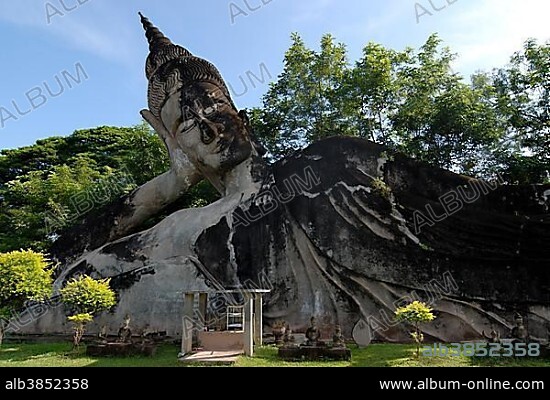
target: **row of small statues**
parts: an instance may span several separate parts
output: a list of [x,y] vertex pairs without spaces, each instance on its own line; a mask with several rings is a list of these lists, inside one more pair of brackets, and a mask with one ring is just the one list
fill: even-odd
[[[130,315],[126,315],[118,331],[117,338],[117,343],[130,343],[132,336],[132,332],[130,326],[131,319]],[[107,341],[107,326],[102,326],[102,327],[98,335],[99,339],[103,341]]]
[[[311,317],[309,326],[305,333],[306,341],[302,346],[326,346],[325,342],[321,341],[321,332],[317,325],[316,317]],[[288,323],[282,323],[280,328],[276,332],[275,336],[277,344],[283,344],[287,346],[291,345],[295,341]],[[341,348],[345,347],[345,342],[340,325],[335,325],[334,332],[332,339],[332,347],[337,348]]]
[[[510,339],[516,342],[528,343],[530,339],[530,336],[528,331],[524,324],[523,318],[518,312],[514,318],[515,324],[510,333]],[[493,343],[501,343],[501,334],[494,329],[493,328],[489,336],[487,336],[484,331],[482,333],[484,337],[488,342]]]
[[[515,324],[510,333],[510,337],[513,341],[527,343],[530,341],[530,336],[528,331],[524,324],[523,317],[518,313],[514,317]],[[310,325],[306,331],[305,335],[307,340],[303,345],[308,346],[324,346],[325,344],[320,339],[321,333],[317,325],[316,318],[311,316]],[[332,340],[332,347],[345,347],[345,341],[340,326],[336,325]],[[287,322],[282,331],[282,342],[287,345],[293,342],[292,332]],[[502,340],[500,334],[493,329],[488,337],[483,331],[483,335],[487,341],[494,343],[498,343]],[[549,346],[550,344],[550,337],[549,339]]]
[[[515,326],[511,330],[510,334],[508,338],[513,342],[518,343],[527,343],[531,342],[531,338],[527,328],[525,326],[523,317],[518,313],[514,316]],[[488,337],[483,331],[482,333],[485,339],[490,343],[501,343],[502,339],[500,333],[493,329]],[[547,332],[548,336],[545,349],[550,355],[550,328]]]
[[[118,331],[117,336],[116,343],[131,343],[133,334],[130,328],[131,317],[130,315],[126,315]],[[140,336],[142,342],[147,341],[154,340],[155,337],[159,337],[161,338],[165,336],[167,332],[158,332],[145,329]],[[98,336],[101,341],[106,342],[108,341],[107,332],[107,326],[103,326],[100,331]]]

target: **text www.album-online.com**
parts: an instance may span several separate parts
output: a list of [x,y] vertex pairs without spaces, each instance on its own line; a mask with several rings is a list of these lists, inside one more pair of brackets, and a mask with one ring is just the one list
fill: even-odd
[[380,389],[385,390],[462,390],[509,390],[513,389],[524,390],[544,390],[545,386],[544,381],[528,381],[520,380],[513,382],[505,380],[495,380],[491,379],[477,380],[471,380],[462,382],[458,380],[438,380],[430,378],[423,380],[414,381],[410,380],[383,380],[379,381]]

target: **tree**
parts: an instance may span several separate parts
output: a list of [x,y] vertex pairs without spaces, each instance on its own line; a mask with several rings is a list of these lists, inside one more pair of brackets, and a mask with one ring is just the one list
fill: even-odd
[[165,145],[147,123],[143,123],[132,128],[127,135],[123,136],[120,145],[125,149],[120,156],[126,170],[131,174],[137,185],[141,185],[161,174],[165,172],[170,168],[168,155]]
[[339,95],[345,100],[342,112],[350,118],[358,135],[374,142],[391,145],[390,135],[391,131],[390,118],[397,111],[399,96],[396,83],[396,74],[400,66],[410,58],[411,49],[400,52],[384,48],[382,45],[371,42],[363,50],[363,56],[345,76]]
[[[0,184],[4,184],[26,175],[33,171],[40,171],[46,174],[52,171],[54,167],[65,165],[71,168],[75,166],[79,159],[85,158],[100,169],[108,167],[114,170],[118,170],[125,166],[130,159],[139,155],[143,148],[134,151],[130,144],[133,138],[147,136],[147,132],[140,126],[128,128],[108,127],[104,126],[91,129],[78,130],[66,137],[55,137],[39,140],[33,145],[16,149],[2,150],[0,154]],[[150,132],[152,146],[162,146],[159,140]],[[140,184],[144,182],[136,182]]]
[[419,357],[420,351],[420,346],[424,339],[423,335],[420,329],[420,324],[432,321],[436,317],[432,314],[432,310],[429,306],[422,302],[414,301],[413,302],[403,307],[398,308],[395,312],[397,322],[398,321],[404,321],[414,325],[414,331],[410,333],[416,344],[416,356]]
[[408,48],[402,51],[395,51],[371,42],[363,50],[363,57],[352,66],[348,63],[344,44],[336,44],[330,34],[322,38],[320,52],[308,49],[298,34],[292,34],[293,43],[285,55],[285,68],[263,99],[263,108],[252,109],[252,121],[257,135],[270,151],[272,158],[277,159],[316,140],[333,135],[350,135],[364,137],[436,166],[452,169],[462,173],[487,175],[487,165],[494,162],[492,152],[503,136],[505,131],[491,101],[487,97],[487,85],[481,85],[482,81],[468,83],[460,76],[452,71],[451,65],[455,57],[437,35],[431,35],[419,50]]
[[503,133],[499,128],[490,105],[484,101],[483,92],[464,82],[463,78],[452,71],[451,64],[456,57],[448,48],[441,46],[442,40],[435,34],[430,36],[417,53],[402,57],[404,63],[396,73],[396,85],[399,95],[397,112],[390,116],[394,147],[408,155],[436,166],[454,170],[461,173],[470,173],[473,168],[472,163],[478,160],[481,152],[499,140]]
[[550,42],[543,44],[538,44],[536,40],[530,39],[525,42],[523,49],[512,56],[508,66],[495,70],[492,77],[495,90],[494,99],[498,113],[505,122],[507,134],[499,149],[500,160],[503,165],[503,169],[509,180],[515,183],[550,182]]
[[349,127],[341,110],[342,105],[339,95],[339,88],[348,65],[345,46],[336,43],[331,35],[322,36],[320,52],[308,49],[302,39],[296,32],[291,35],[292,45],[285,54],[284,69],[277,82],[271,85],[263,100],[263,108],[252,109],[251,118],[257,135],[269,151],[272,157],[278,158],[311,142],[328,136],[349,134]]
[[23,250],[6,253],[0,253],[0,345],[2,344],[5,328],[10,317],[24,306],[25,302],[30,301],[42,302],[51,296],[52,292],[52,270],[48,261],[43,254]]
[[92,321],[95,314],[109,309],[116,304],[116,297],[115,293],[109,286],[110,279],[95,280],[88,276],[82,276],[70,280],[60,292],[63,303],[67,304],[73,310],[73,315],[69,316],[68,320],[73,323],[74,329],[73,343],[74,349],[78,347],[85,331],[86,324]]
[[135,187],[133,177],[123,171],[118,172],[108,167],[99,168],[92,158],[82,156],[75,158],[72,166],[67,165],[53,166],[50,172],[32,171],[6,184],[3,191],[3,200],[0,206],[0,220],[3,224],[0,228],[0,250],[7,251],[21,247],[29,247],[35,250],[46,251],[59,232],[77,221],[79,217],[97,207],[107,204]]
[[[77,131],[68,137],[55,137],[38,141],[34,145],[12,150],[2,150],[0,157],[0,251],[9,251],[21,248],[30,248],[41,251],[47,251],[51,243],[62,229],[76,222],[78,217],[90,208],[99,207],[133,188],[138,183],[132,175],[134,170],[127,161],[136,157],[127,143],[135,136],[146,135],[137,128],[124,128],[100,127],[95,129]],[[145,149],[138,149],[141,154]],[[146,171],[147,164],[143,162]]]

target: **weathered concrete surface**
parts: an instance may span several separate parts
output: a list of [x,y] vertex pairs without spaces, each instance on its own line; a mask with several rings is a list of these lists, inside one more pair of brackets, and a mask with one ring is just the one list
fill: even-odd
[[[304,329],[311,315],[317,315],[321,325],[339,323],[348,337],[358,319],[368,320],[377,339],[402,340],[408,337],[402,325],[390,326],[383,313],[391,317],[396,301],[419,297],[432,303],[439,317],[424,329],[426,334],[437,339],[455,341],[476,336],[494,327],[505,335],[513,323],[513,312],[525,314],[532,336],[545,337],[550,317],[550,226],[548,186],[499,187],[445,219],[416,233],[413,213],[431,204],[437,216],[444,213],[439,197],[467,184],[474,195],[471,179],[421,164],[399,155],[388,161],[385,148],[360,139],[331,138],[319,142],[273,166],[264,178],[259,195],[253,196],[256,189],[228,196],[204,208],[178,211],[151,229],[119,240],[87,253],[77,262],[65,268],[56,282],[56,288],[76,273],[88,273],[95,277],[112,277],[120,299],[114,313],[103,316],[99,324],[107,323],[114,330],[126,314],[131,313],[134,327],[167,330],[170,335],[181,332],[181,292],[216,286],[235,287],[246,285],[271,286],[273,290],[266,298],[264,317],[267,322],[282,319],[289,321],[294,330]],[[61,307],[31,327],[31,331],[68,331]],[[380,179],[386,183],[388,190],[380,190]]]
[[[165,143],[171,160],[171,170],[141,187],[125,199],[95,215],[60,239],[52,255],[62,263],[55,284],[57,291],[72,277],[84,273],[96,277],[110,277],[120,299],[114,311],[99,318],[97,326],[107,325],[110,332],[116,332],[125,315],[131,313],[134,330],[165,331],[170,335],[181,334],[182,298],[183,292],[254,285],[273,289],[265,299],[265,322],[285,319],[294,331],[304,331],[311,316],[316,315],[322,333],[331,336],[330,325],[338,322],[347,338],[358,321],[367,321],[374,339],[409,340],[405,327],[391,321],[396,306],[418,298],[430,302],[438,314],[435,322],[423,327],[425,334],[439,340],[456,341],[480,336],[482,331],[498,330],[504,338],[512,326],[514,312],[523,314],[532,337],[546,337],[550,316],[550,186],[497,187],[424,165],[363,140],[351,138],[332,138],[321,141],[271,166],[264,165],[245,112],[238,112],[219,73],[213,65],[172,42],[142,16],[150,51],[146,64],[149,109],[141,112]],[[174,204],[183,193],[200,179],[209,179],[223,198],[207,207],[175,211],[152,228],[144,230],[146,221]],[[62,307],[58,307],[37,320],[37,313],[23,316],[26,332],[70,332]]]

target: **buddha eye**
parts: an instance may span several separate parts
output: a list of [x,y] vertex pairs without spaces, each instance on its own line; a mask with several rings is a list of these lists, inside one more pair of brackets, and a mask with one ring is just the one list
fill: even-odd
[[194,119],[188,119],[184,121],[183,122],[181,125],[181,130],[183,131],[187,131],[193,127],[196,125],[194,124],[196,124]]

